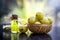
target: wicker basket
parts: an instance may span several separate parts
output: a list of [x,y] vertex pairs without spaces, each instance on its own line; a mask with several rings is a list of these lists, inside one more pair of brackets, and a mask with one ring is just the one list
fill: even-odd
[[52,29],[52,25],[48,24],[28,24],[28,27],[31,32],[36,33],[47,33]]

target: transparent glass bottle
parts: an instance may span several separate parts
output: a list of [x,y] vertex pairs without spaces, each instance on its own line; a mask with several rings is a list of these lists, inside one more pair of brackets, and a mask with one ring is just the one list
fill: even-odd
[[14,14],[15,15],[12,15],[11,27],[11,32],[13,33],[17,33],[19,31],[18,22],[17,20],[18,16]]

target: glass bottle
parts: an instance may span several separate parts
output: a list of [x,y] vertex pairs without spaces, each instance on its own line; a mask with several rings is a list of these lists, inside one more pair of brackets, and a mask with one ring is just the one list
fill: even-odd
[[14,14],[15,15],[12,15],[11,19],[12,17],[11,25],[11,32],[14,33],[18,33],[19,30],[18,25],[18,21],[17,20],[18,16]]

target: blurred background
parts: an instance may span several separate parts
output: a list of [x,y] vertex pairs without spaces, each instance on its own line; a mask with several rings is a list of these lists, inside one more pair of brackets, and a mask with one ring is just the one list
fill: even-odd
[[[51,16],[54,21],[53,24],[53,26],[60,26],[59,23],[60,25],[60,20],[59,22],[60,18],[60,0],[55,1],[57,0],[0,0],[0,22],[9,22],[10,20],[10,18],[9,18],[12,14],[16,14],[21,18],[25,18],[26,19],[31,16],[32,16],[36,15],[34,14],[39,11],[39,12],[43,12],[46,16]],[[31,15],[31,14],[32,14],[33,15]]]
[[[55,30],[51,32],[54,34],[54,33],[57,33],[60,34],[60,32],[58,31],[60,26],[60,0],[0,0],[0,23],[2,22],[3,23],[7,25],[10,25],[10,21],[12,20],[10,18],[12,14],[17,14],[19,18],[24,18],[24,19],[28,19],[29,17],[34,16],[36,12],[41,12],[44,13],[45,16],[49,16],[52,17],[53,20],[53,27],[58,27],[58,28],[54,28]],[[2,28],[2,24],[0,24],[0,31],[1,31]],[[7,36],[6,39],[9,35],[12,35],[8,33],[7,35],[4,36]],[[56,39],[54,38],[55,36],[52,35],[54,39],[54,40]],[[3,33],[3,34],[6,34],[6,33]],[[9,37],[11,39],[11,37]],[[13,35],[13,36],[15,36]],[[4,30],[5,31],[5,30]],[[8,30],[7,31],[8,31]],[[1,33],[1,32],[0,32]],[[0,35],[1,35],[1,34]],[[44,37],[44,36],[43,36]],[[59,36],[60,37],[60,36]],[[58,37],[57,37],[58,38]],[[8,39],[7,39],[8,40]],[[58,39],[57,39],[58,40]]]

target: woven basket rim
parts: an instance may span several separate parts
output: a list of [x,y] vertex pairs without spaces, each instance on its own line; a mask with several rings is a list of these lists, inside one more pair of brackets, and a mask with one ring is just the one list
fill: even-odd
[[27,25],[34,26],[52,26],[52,24],[29,24]]

